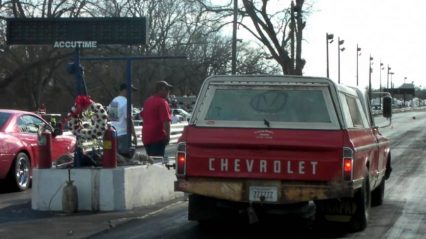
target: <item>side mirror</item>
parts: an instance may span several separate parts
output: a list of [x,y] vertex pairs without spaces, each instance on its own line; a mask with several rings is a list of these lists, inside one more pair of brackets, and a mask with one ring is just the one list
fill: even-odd
[[391,118],[392,116],[392,98],[390,96],[387,96],[383,97],[383,117],[387,118]]

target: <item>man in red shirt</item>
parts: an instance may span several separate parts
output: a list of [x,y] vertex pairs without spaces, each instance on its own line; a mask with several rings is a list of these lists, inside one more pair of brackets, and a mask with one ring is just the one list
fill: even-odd
[[144,103],[143,108],[141,115],[143,119],[142,136],[142,141],[144,145],[146,151],[149,156],[159,156],[164,157],[165,149],[170,140],[170,131],[171,113],[169,105],[167,98],[169,94],[172,87],[168,82],[164,81],[158,81],[155,86],[155,90],[154,94],[147,99]]

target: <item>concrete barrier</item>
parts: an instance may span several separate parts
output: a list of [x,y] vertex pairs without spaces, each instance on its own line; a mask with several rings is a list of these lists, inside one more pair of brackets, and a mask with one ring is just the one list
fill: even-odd
[[[75,168],[71,169],[71,178],[78,191],[78,211],[109,211],[128,210],[139,207],[147,206],[181,197],[184,193],[174,192],[175,170],[169,170],[163,166],[159,165],[141,166],[130,166],[118,167],[113,169],[93,168]],[[32,209],[43,211],[62,211],[62,201],[63,189],[68,179],[68,170],[51,168],[53,169],[33,169],[32,200]]]

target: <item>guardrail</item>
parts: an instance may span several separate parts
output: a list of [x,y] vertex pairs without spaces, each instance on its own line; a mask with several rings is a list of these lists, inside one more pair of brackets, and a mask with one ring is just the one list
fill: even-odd
[[[177,143],[178,139],[181,135],[183,131],[183,128],[188,125],[188,122],[183,122],[179,123],[171,124],[170,143],[171,144]],[[134,123],[135,125],[134,127],[136,132],[137,142],[137,147],[141,147],[143,146],[142,137],[142,128],[141,121],[136,121],[135,119]]]

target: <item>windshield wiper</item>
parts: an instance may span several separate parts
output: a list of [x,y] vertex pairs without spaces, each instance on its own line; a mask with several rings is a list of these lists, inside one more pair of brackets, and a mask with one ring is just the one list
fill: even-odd
[[269,129],[270,127],[270,123],[265,117],[264,119],[264,123]]

